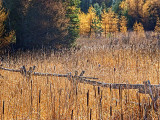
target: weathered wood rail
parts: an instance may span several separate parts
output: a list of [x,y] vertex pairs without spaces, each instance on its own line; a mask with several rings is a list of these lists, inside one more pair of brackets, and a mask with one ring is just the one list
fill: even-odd
[[[137,89],[139,93],[145,94],[149,94],[152,100],[152,103],[155,111],[157,111],[158,110],[156,105],[157,103],[157,101],[160,96],[160,84],[158,85],[152,85],[148,79],[148,81],[144,81],[143,84],[126,84],[110,83],[105,83],[97,81],[89,80],[91,79],[98,80],[98,78],[92,77],[85,77],[83,76],[85,72],[86,71],[82,71],[80,75],[79,76],[77,71],[76,70],[75,75],[70,74],[72,73],[63,74],[47,73],[34,72],[35,68],[35,66],[29,68],[29,70],[26,70],[25,66],[23,66],[19,69],[13,69],[5,68],[1,66],[0,65],[0,70],[2,70],[12,72],[18,72],[25,76],[29,78],[32,76],[50,76],[61,77],[65,77],[69,80],[77,84],[80,83],[89,84],[94,86],[110,88],[111,89],[122,89],[120,90],[127,89]],[[0,75],[0,76],[4,77],[1,74]]]

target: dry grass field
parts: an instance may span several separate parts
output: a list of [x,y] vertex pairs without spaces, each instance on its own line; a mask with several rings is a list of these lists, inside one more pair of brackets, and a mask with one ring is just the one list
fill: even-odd
[[[151,102],[149,95],[142,94],[138,93],[138,90],[123,90],[121,95],[118,90],[116,90],[88,85],[89,84],[78,83],[76,91],[70,82],[67,78],[32,76],[30,81],[24,77],[19,73],[16,73],[0,70],[0,74],[4,77],[0,77],[0,119],[5,120],[13,119],[20,120],[40,119],[43,120],[71,120],[69,119],[78,120],[116,120],[120,119],[129,120],[134,120],[148,118],[147,120],[153,119],[158,120],[160,116],[160,108],[156,111],[150,106]],[[160,57],[159,53],[160,41],[160,36],[149,31],[142,36],[135,33],[128,33],[125,35],[120,34],[116,35],[111,35],[106,38],[79,38],[76,43],[79,47],[68,52],[54,53],[54,52],[49,55],[42,50],[31,52],[32,51],[21,52],[17,52],[16,55],[9,55],[4,58],[3,67],[18,69],[22,66],[25,65],[27,69],[32,66],[36,66],[35,72],[65,74],[70,72],[74,74],[76,70],[80,74],[83,69],[85,72],[84,76],[95,77],[99,78],[98,81],[109,83],[141,84],[145,81],[150,80],[152,84],[160,84]]]

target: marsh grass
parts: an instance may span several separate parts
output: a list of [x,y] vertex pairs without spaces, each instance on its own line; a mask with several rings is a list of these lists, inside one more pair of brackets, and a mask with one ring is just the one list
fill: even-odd
[[[146,114],[148,119],[159,119],[160,108],[156,113],[152,108],[145,108],[146,105],[151,104],[151,100],[149,95],[141,94],[137,92],[139,90],[115,90],[107,88],[102,88],[81,83],[76,86],[76,89],[73,89],[73,86],[67,78],[33,76],[29,81],[19,73],[13,73],[0,70],[0,73],[5,77],[0,79],[0,118],[8,120],[9,119],[52,119],[67,120],[69,119],[80,120],[92,119],[90,120],[102,119],[106,120],[109,119],[113,120],[122,119],[126,120],[131,119],[135,120],[144,118]],[[50,53],[49,58],[45,50],[35,51],[17,52],[15,56],[9,54],[5,58],[3,65],[4,67],[15,68],[19,69],[21,66],[25,65],[27,69],[32,66],[36,65],[36,70],[37,72],[65,74],[71,72],[73,75],[76,70],[80,74],[83,69],[85,72],[84,76],[98,77],[100,82],[111,83],[142,84],[145,81],[150,80],[152,84],[160,84],[159,72],[160,68],[159,67],[159,35],[151,32],[147,33],[143,37],[131,32],[125,35],[121,34],[113,35],[108,38],[78,38],[77,43],[80,47],[80,49],[73,49],[68,52],[54,53],[56,52]],[[148,109],[147,113],[145,113],[145,109]],[[4,102],[4,110],[3,107],[3,100]]]

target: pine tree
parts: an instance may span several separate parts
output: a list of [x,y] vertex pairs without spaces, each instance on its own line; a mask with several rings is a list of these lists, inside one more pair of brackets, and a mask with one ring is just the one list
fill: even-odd
[[92,28],[95,34],[95,36],[96,38],[99,32],[100,34],[100,36],[102,31],[101,28],[101,22],[98,16],[94,17],[96,18],[93,18],[92,23]]
[[96,3],[93,5],[96,12],[96,15],[100,18],[102,11],[102,6],[101,6],[97,3]]
[[68,0],[64,3],[66,3],[66,8],[67,12],[66,15],[68,19],[69,17],[69,22],[68,31],[69,33],[67,38],[68,40],[68,44],[72,46],[72,44],[73,46],[76,39],[79,35],[79,21],[80,23],[79,19],[78,14],[80,10],[79,5],[80,7],[80,0]]

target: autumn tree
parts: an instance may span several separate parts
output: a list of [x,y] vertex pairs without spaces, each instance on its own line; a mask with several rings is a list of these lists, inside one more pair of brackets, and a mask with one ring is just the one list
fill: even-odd
[[160,18],[158,16],[155,28],[155,32],[156,32],[160,33]]
[[121,16],[120,21],[120,32],[125,33],[127,32],[127,20],[125,16]]
[[134,18],[135,19],[139,21],[140,17],[141,15],[142,17],[143,11],[144,0],[126,0],[122,2],[120,6],[121,6],[122,9],[127,9],[128,10],[128,14]]
[[123,1],[122,1],[120,5],[121,11],[123,15],[127,16],[127,17],[129,21],[129,25],[131,25],[132,26],[135,22],[136,21],[143,23],[145,30],[153,30],[155,25],[156,25],[156,21],[157,17],[160,17],[160,1],[158,0],[125,0]]
[[133,27],[133,30],[137,33],[135,34],[139,36],[137,37],[145,37],[144,31],[144,27],[143,27],[142,23],[139,22],[139,23],[136,21]]
[[[61,0],[11,0],[6,0],[7,5],[9,6],[9,10],[15,10],[10,13],[10,18],[15,25],[15,26],[17,41],[16,43],[18,47],[29,48],[36,48],[42,47],[42,45],[48,46],[52,46],[54,48],[58,45],[64,46],[68,46],[68,44],[69,44],[67,39],[65,39],[68,34],[68,23],[69,21],[67,17],[66,19],[66,10]],[[17,9],[12,9],[13,5],[15,5]],[[15,18],[14,20],[15,16],[16,14],[16,20]]]
[[97,15],[96,17],[96,12],[94,8],[91,6],[88,10],[88,12],[86,17],[88,24],[89,28],[88,35],[90,37],[92,32],[93,20],[96,19]]
[[121,13],[123,16],[127,16],[128,18],[128,10],[129,10],[127,2],[123,0],[123,1],[120,2],[119,6]]
[[143,13],[143,10],[144,0],[126,0],[122,1],[120,5],[119,4],[121,11],[122,15],[126,16],[128,20],[129,23],[129,27],[132,27],[135,22],[136,21],[141,22],[141,18],[143,17],[141,17]]
[[0,0],[0,49],[5,47],[10,44],[14,35],[14,32],[13,31],[9,33],[6,33],[5,26],[4,22],[6,21],[8,14],[7,12],[6,14],[6,12],[2,5],[2,0]]
[[144,30],[142,23],[139,23],[136,21],[133,27],[133,30],[137,32],[143,32]]
[[89,33],[90,29],[90,24],[88,24],[88,20],[85,18],[87,18],[87,14],[83,13],[85,12],[81,12],[79,13],[80,27],[80,35],[87,35]]
[[102,28],[104,32],[105,36],[105,38],[107,33],[117,32],[118,30],[118,16],[110,9],[108,12],[104,11],[103,10],[102,19]]
[[160,1],[158,0],[146,0],[146,1],[143,7],[143,12],[142,21],[144,25],[145,29],[150,30],[154,30],[155,25],[156,27],[156,23],[158,16],[160,19]]
[[91,37],[93,31],[95,33],[95,37],[100,30],[101,28],[101,23],[98,16],[96,15],[96,11],[92,6],[88,9],[88,13],[86,13],[86,14],[82,12],[79,14],[80,24],[80,34],[88,34],[88,37]]

